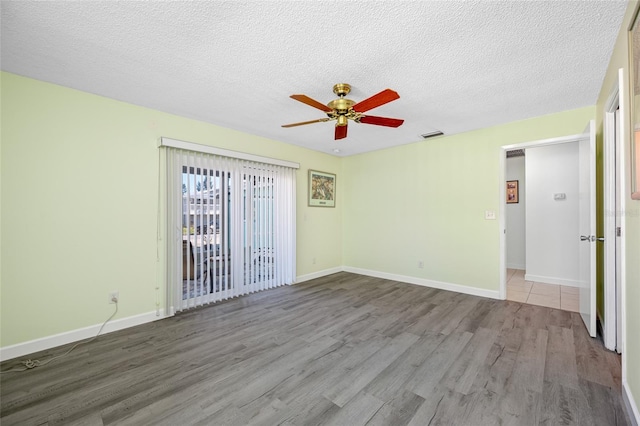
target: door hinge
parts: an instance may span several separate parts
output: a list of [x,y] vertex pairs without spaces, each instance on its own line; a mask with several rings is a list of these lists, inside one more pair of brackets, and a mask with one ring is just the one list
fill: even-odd
[[621,237],[621,227],[616,227],[616,235],[617,237]]

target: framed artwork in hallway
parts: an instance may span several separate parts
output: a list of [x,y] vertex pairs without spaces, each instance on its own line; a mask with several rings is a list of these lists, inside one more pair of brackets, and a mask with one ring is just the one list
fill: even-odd
[[518,189],[519,181],[517,180],[510,180],[512,181],[507,181],[506,186],[506,196],[507,204],[516,203],[520,202],[519,201],[519,187]]

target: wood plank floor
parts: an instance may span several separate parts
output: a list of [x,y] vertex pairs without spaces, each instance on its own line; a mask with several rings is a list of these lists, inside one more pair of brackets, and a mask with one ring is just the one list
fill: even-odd
[[[270,290],[184,313],[175,317],[105,335],[46,366],[0,376],[0,422],[3,426],[60,424],[71,425],[411,425],[629,425],[622,406],[619,356],[605,349],[599,340],[589,338],[577,313],[507,301],[499,301],[346,273],[340,273],[298,285]],[[30,356],[42,360],[67,350],[63,347]],[[0,364],[3,371],[19,364],[17,359]]]

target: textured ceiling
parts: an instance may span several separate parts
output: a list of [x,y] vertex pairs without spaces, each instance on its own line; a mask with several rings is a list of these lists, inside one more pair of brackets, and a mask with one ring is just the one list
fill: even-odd
[[[297,1],[128,2],[122,1],[80,2],[2,1],[1,68],[6,71],[333,154],[337,147],[344,156],[419,141],[421,134],[438,129],[447,135],[595,104],[626,6],[623,1],[445,1],[441,2]],[[324,117],[323,112],[289,98],[290,94],[305,94],[325,104],[335,98],[331,87],[341,81],[352,85],[351,99],[357,102],[389,87],[398,92],[401,98],[369,112],[373,115],[401,118],[406,122],[397,129],[350,122],[348,138],[334,142],[333,121],[286,129],[280,125]]]

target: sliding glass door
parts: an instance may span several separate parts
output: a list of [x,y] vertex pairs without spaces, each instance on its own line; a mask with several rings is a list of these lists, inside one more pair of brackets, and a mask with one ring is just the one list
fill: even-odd
[[169,230],[180,229],[179,236],[168,241],[168,298],[173,312],[293,282],[295,271],[295,171],[289,168],[173,149],[167,155],[168,185],[168,216]]

